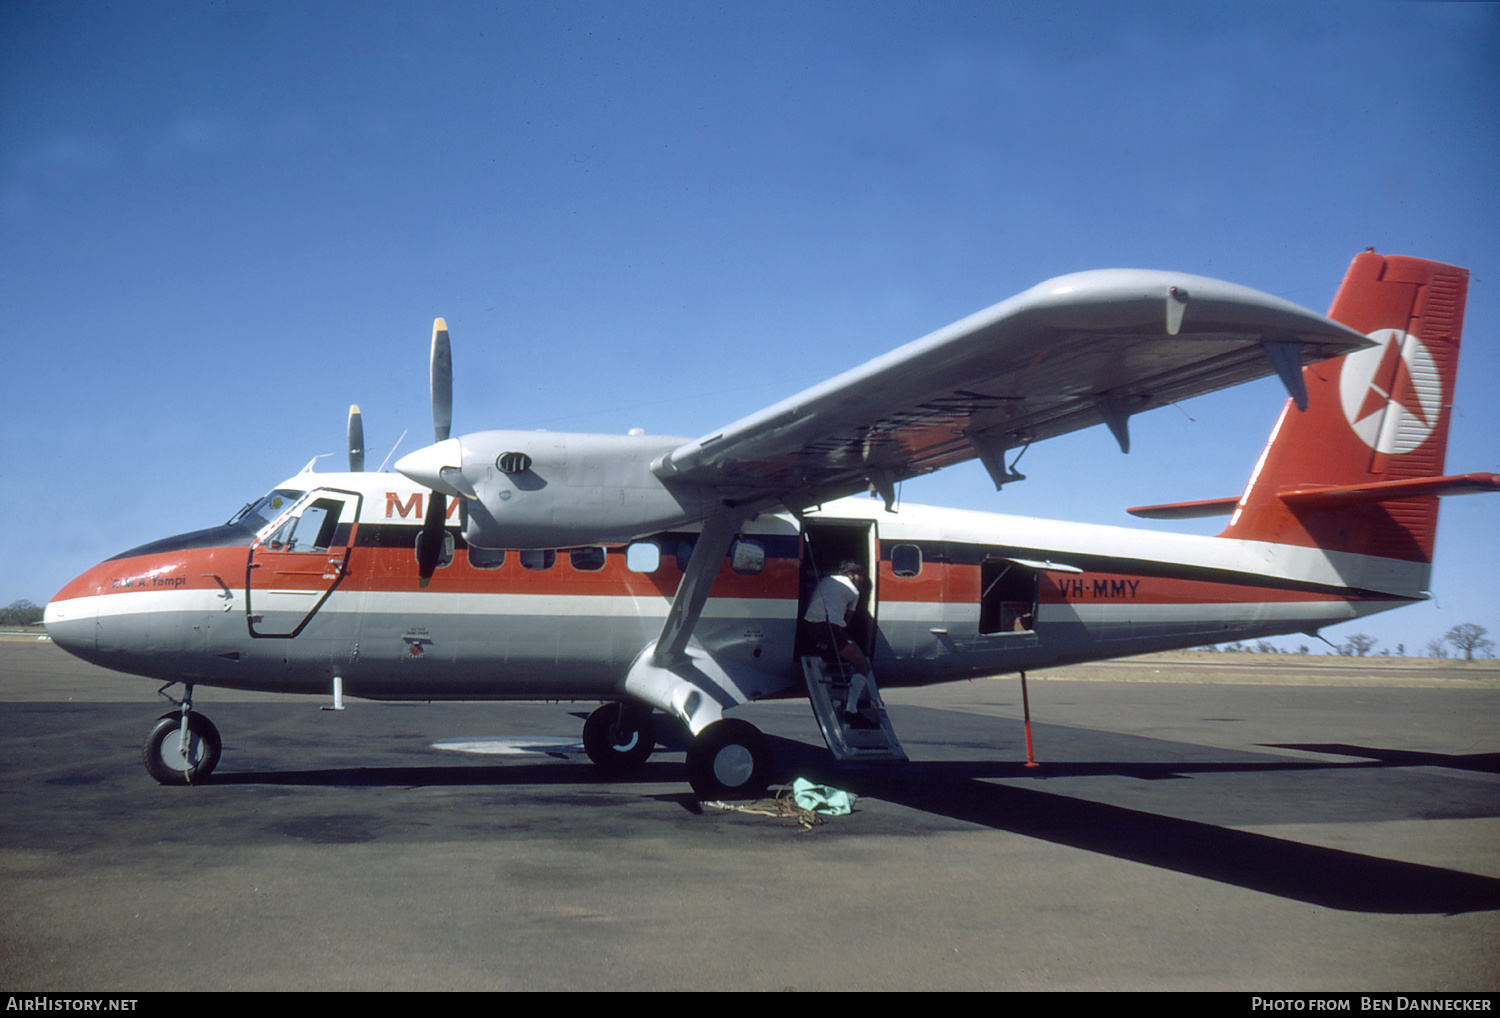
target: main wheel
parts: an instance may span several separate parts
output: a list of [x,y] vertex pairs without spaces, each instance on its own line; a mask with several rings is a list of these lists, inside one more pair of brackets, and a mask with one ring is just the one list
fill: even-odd
[[686,756],[688,779],[695,793],[702,799],[732,799],[755,798],[764,791],[771,773],[772,757],[768,741],[756,727],[741,719],[727,718],[709,725],[690,744]]
[[143,745],[142,755],[146,770],[161,784],[182,785],[203,781],[212,772],[220,758],[221,738],[215,726],[202,714],[189,712],[187,754],[183,755],[181,743],[181,713],[173,712],[162,716],[150,730]]
[[605,703],[593,711],[585,721],[582,734],[584,747],[591,760],[604,771],[613,774],[628,772],[642,766],[655,748],[656,732],[650,708],[640,704],[630,703]]

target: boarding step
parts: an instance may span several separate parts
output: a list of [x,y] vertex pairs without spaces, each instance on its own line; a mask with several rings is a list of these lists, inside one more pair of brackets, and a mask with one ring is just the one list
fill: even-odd
[[897,739],[878,691],[872,687],[869,693],[870,702],[860,710],[861,725],[850,725],[844,721],[843,706],[848,694],[848,680],[843,674],[828,675],[822,657],[804,656],[801,661],[811,703],[826,743],[836,759],[841,761],[858,760],[907,760],[906,755]]

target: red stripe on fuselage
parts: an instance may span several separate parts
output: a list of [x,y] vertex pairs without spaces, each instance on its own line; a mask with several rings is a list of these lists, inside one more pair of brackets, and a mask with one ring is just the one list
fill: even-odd
[[[457,551],[451,564],[436,570],[424,590],[431,592],[554,595],[609,595],[671,599],[683,577],[673,558],[663,556],[659,568],[650,574],[628,570],[624,549],[610,548],[601,570],[581,570],[573,566],[568,550],[558,550],[554,564],[544,571],[524,568],[519,552],[507,551],[503,565],[490,570],[469,565],[466,551]],[[355,548],[344,587],[382,591],[416,591],[420,582],[414,550],[400,547]],[[745,575],[735,573],[726,561],[713,585],[714,596],[738,598],[796,598],[799,568],[796,560],[768,557],[761,572]]]
[[244,589],[248,548],[243,546],[214,548],[204,548],[110,560],[101,563],[72,580],[53,597],[54,601],[97,595],[190,589]]
[[[425,589],[421,587],[414,549],[397,547],[355,547],[350,551],[339,587],[344,590],[552,595],[605,595],[671,599],[683,576],[672,558],[664,556],[658,569],[651,573],[637,573],[626,568],[624,549],[609,549],[603,568],[592,572],[574,567],[566,550],[560,551],[549,570],[524,569],[516,552],[509,552],[500,568],[484,569],[469,566],[465,550],[457,552],[451,565],[437,569]],[[172,552],[105,561],[75,578],[52,598],[56,602],[86,596],[189,589],[244,590],[250,549],[238,546]],[[714,596],[749,599],[797,597],[799,566],[795,560],[768,557],[760,573],[737,575],[727,561],[714,583]],[[317,553],[287,553],[256,549],[256,565],[274,572],[276,587],[295,589],[323,589],[329,585],[324,562],[344,557],[344,548]],[[301,559],[318,563],[318,568],[299,566]]]
[[[469,565],[466,550],[458,550],[451,565],[436,570],[426,588],[421,587],[414,550],[402,547],[354,547],[339,589],[419,593],[426,591],[469,594],[584,595],[671,599],[683,576],[672,557],[664,555],[655,573],[635,573],[626,567],[624,549],[609,549],[603,568],[593,572],[575,568],[566,549],[557,553],[556,562],[547,570],[525,569],[517,552],[509,552],[500,568],[482,569]],[[1038,591],[1041,604],[1115,603],[1164,604],[1331,601],[1361,598],[1349,592],[1296,589],[1277,581],[1239,583],[1111,572],[1041,573]],[[238,546],[181,551],[105,561],[73,580],[52,598],[57,601],[84,596],[190,589],[243,591],[249,548]],[[981,566],[928,560],[917,577],[894,575],[888,561],[881,562],[879,600],[890,603],[979,603],[981,591]],[[793,599],[798,596],[800,567],[796,559],[768,557],[761,573],[737,575],[726,561],[713,587],[716,597],[752,599]],[[295,571],[277,572],[278,587],[317,589],[329,585],[321,571],[309,569],[304,576]],[[257,550],[257,562],[273,569],[276,553]],[[311,556],[320,560],[342,556],[342,549]],[[1383,599],[1372,593],[1363,599]]]
[[1110,573],[1086,573],[1079,575],[1044,575],[1039,590],[1041,603],[1055,604],[1106,603],[1176,604],[1213,603],[1252,603],[1362,600],[1347,593],[1285,589],[1270,586]]
[[[1096,571],[1075,574],[1041,572],[1038,593],[1040,604],[1113,603],[1165,604],[1215,603],[1252,603],[1357,600],[1387,600],[1376,593],[1363,597],[1347,590],[1301,590],[1269,577],[1264,584]],[[928,560],[917,577],[895,576],[887,562],[882,563],[879,597],[881,602],[956,603],[979,603],[981,594],[981,569],[980,565],[945,563]]]

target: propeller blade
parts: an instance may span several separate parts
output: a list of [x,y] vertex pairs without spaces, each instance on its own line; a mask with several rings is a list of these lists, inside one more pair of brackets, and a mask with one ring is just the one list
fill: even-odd
[[449,438],[452,424],[452,361],[448,330],[444,318],[436,318],[433,326],[430,376],[435,442],[443,442]]
[[433,325],[430,365],[430,383],[435,445],[408,455],[397,462],[397,470],[429,487],[427,511],[416,544],[420,587],[427,587],[443,555],[446,542],[447,493],[462,494],[461,490],[451,488],[442,475],[445,469],[461,476],[462,451],[458,440],[450,440],[452,417],[452,362],[448,330],[444,318],[436,318]]
[[354,472],[364,472],[364,440],[361,414],[357,405],[351,405],[348,422],[348,441],[349,471]]
[[447,508],[446,495],[431,491],[422,529],[417,539],[416,551],[419,568],[419,585],[425,588],[433,575],[444,550],[445,536],[444,528]]

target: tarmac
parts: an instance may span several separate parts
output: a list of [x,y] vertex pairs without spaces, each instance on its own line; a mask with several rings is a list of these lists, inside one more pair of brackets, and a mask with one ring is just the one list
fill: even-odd
[[576,743],[589,704],[387,704],[351,700],[337,713],[325,701],[198,688],[194,703],[223,733],[223,762],[204,785],[160,787],[142,770],[139,747],[152,720],[169,708],[151,682],[96,669],[37,639],[0,642],[0,990],[135,993],[168,990],[1166,990],[1494,993],[1500,984],[1500,675],[1493,663],[1365,662],[1286,655],[1171,655],[1028,675],[1035,767],[1027,767],[1020,683],[1014,676],[885,695],[910,764],[839,765],[827,754],[805,702],[754,703],[734,712],[764,729],[776,751],[778,784],[801,775],[858,794],[856,812],[816,824],[700,803],[684,782],[681,733],[666,732],[655,757],[630,781],[601,780]]

